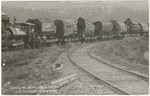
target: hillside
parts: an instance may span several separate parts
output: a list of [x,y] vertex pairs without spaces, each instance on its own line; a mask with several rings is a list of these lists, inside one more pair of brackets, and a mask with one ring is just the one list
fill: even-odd
[[92,51],[94,54],[103,60],[105,60],[111,63],[112,64],[119,66],[128,70],[129,70],[146,75],[148,76],[149,71],[148,73],[149,60],[148,62],[149,45],[148,38],[142,37],[129,37],[122,40],[116,41],[112,41],[105,43],[99,45],[93,48]]
[[[148,9],[141,9],[139,8],[137,9],[126,6],[121,6],[121,4],[116,5],[118,4],[101,3],[97,3],[96,5],[96,2],[92,3],[78,3],[58,2],[50,2],[46,4],[44,3],[46,2],[35,2],[37,3],[31,2],[18,2],[8,3],[4,2],[3,4],[2,2],[2,11],[7,14],[13,19],[14,15],[20,22],[26,21],[29,18],[51,18],[52,20],[59,19],[76,19],[79,17],[83,17],[93,22],[99,20],[104,21],[108,21],[112,19],[114,20],[121,21],[125,21],[125,19],[130,17],[133,21],[140,22],[148,22]],[[45,6],[42,6],[43,5]]]

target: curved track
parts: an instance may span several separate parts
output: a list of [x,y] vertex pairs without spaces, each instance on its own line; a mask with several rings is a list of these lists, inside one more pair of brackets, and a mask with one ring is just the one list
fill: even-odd
[[70,50],[69,56],[70,60],[79,68],[83,71],[87,73],[88,75],[92,76],[92,78],[104,83],[104,84],[108,86],[117,93],[119,94],[128,95],[130,94],[135,95],[139,95],[148,94],[149,92],[149,85],[147,80],[143,80],[141,77],[131,73],[115,67],[111,65],[107,64],[105,64],[105,62],[100,61],[94,58],[89,55],[88,51],[91,47],[95,45],[96,44],[92,44],[90,45],[76,48],[71,51]]
[[[136,73],[129,70],[126,70],[127,69],[121,68],[122,67],[117,66],[107,62],[107,61],[101,60],[101,59],[91,53],[91,49],[96,46],[93,46],[88,49],[88,54],[93,58],[99,61],[104,63],[104,64],[107,64],[113,67],[120,69],[121,70],[125,71],[134,75],[141,78],[142,79],[148,82],[149,81],[149,77],[143,74],[140,74],[140,73]],[[96,45],[97,46],[97,45]]]

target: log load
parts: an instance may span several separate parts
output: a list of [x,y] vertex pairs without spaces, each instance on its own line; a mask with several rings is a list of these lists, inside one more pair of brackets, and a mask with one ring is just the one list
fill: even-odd
[[128,29],[127,28],[128,33],[132,34],[135,33],[140,33],[141,29],[139,24],[136,22],[132,22],[130,18],[127,18],[125,22],[124,22],[126,25]]
[[28,22],[35,24],[35,31],[39,33],[41,35],[45,35],[46,37],[50,37],[54,35],[55,33],[56,35],[56,27],[52,20],[51,20],[47,18],[39,18],[35,19],[28,19],[27,23]]
[[56,27],[56,37],[60,38],[65,37],[71,36],[75,34],[76,34],[77,31],[76,22],[75,20],[62,20],[58,19],[54,21],[54,23]]
[[56,27],[56,37],[58,38],[62,38],[64,35],[64,24],[62,20],[58,19],[57,18],[54,22],[54,23]]
[[125,22],[123,22],[127,25],[125,26],[130,26],[128,27],[132,26],[133,23],[130,18],[127,18]]
[[127,33],[127,27],[124,22],[117,22],[119,26],[119,32],[122,33]]
[[145,23],[138,23],[140,26],[141,32],[145,33],[149,32],[149,26]]
[[71,36],[77,33],[77,29],[76,22],[75,20],[69,20],[65,19],[64,21],[63,19],[65,34],[64,32],[64,36]]
[[133,24],[130,18],[127,18],[125,22],[124,22],[127,27],[127,32],[130,33],[131,36],[132,33],[131,27]]
[[51,19],[47,18],[39,18],[40,23],[41,21],[42,27],[42,34],[45,34],[45,36],[54,36],[52,35],[56,34],[56,27],[54,23]]
[[77,35],[80,36],[86,35],[87,36],[94,35],[94,31],[95,27],[93,23],[87,20],[80,17],[79,17],[77,21]]
[[113,29],[113,24],[110,22],[103,22],[97,21],[93,23],[95,26],[94,34],[97,35],[106,35],[110,34],[110,33]]
[[93,23],[95,27],[94,34],[95,35],[100,35],[100,31],[102,30],[102,22],[98,21],[97,21]]
[[117,35],[117,36],[121,33],[126,33],[127,31],[127,26],[123,23],[125,22],[118,22],[114,20],[112,20],[108,22],[103,22],[97,21],[93,23],[95,26],[94,34],[97,35]]
[[140,26],[137,22],[133,22],[133,26],[132,24],[131,29],[132,33],[140,33],[141,29],[140,30]]
[[118,23],[114,20],[110,20],[110,21],[113,25],[113,28],[111,32],[110,31],[110,35],[117,35],[118,37],[119,33],[120,27]]
[[112,31],[113,27],[113,24],[110,22],[102,22],[102,29],[100,33],[100,34],[104,35],[102,34],[106,35],[104,34],[108,34]]

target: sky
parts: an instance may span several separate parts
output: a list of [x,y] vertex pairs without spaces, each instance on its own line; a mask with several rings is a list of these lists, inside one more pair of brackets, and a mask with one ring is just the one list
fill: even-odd
[[89,1],[91,2],[87,1],[86,2],[84,1],[68,1],[70,2],[66,1],[68,2],[63,1],[59,2],[60,1],[55,2],[57,1],[53,2],[55,1],[35,1],[37,2],[29,1],[22,1],[20,2],[16,1],[18,2],[14,1],[2,1],[2,6],[17,8],[16,7],[30,8],[28,9],[32,8],[43,9],[47,8],[47,9],[51,7],[49,6],[54,7],[58,7],[56,6],[63,5],[65,8],[65,6],[74,5],[83,5],[87,6],[85,5],[92,6],[90,5],[95,6],[105,6],[112,5],[120,7],[126,7],[139,10],[148,10],[148,7],[149,5],[147,0],[139,1],[111,1],[111,0],[106,2],[102,1],[93,1],[95,2]]

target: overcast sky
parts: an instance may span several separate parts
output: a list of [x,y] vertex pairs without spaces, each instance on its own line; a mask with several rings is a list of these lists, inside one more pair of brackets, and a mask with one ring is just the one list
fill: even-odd
[[62,1],[60,2],[56,2],[48,1],[50,2],[46,1],[42,2],[38,1],[39,2],[35,1],[37,2],[23,1],[20,2],[16,1],[18,2],[14,1],[4,1],[2,2],[2,6],[10,7],[14,7],[14,8],[18,7],[29,8],[36,8],[38,9],[41,8],[39,9],[44,8],[49,8],[50,5],[52,7],[53,6],[55,7],[60,5],[64,6],[68,6],[73,4],[74,5],[85,5],[92,6],[90,5],[101,6],[105,6],[112,5],[112,6],[114,5],[119,7],[123,6],[121,7],[125,7],[141,10],[148,10],[148,7],[149,5],[147,0],[139,1],[114,1],[112,2],[111,0],[106,2],[102,1],[104,2],[100,1],[88,2],[82,1],[78,2],[80,1],[66,2]]

